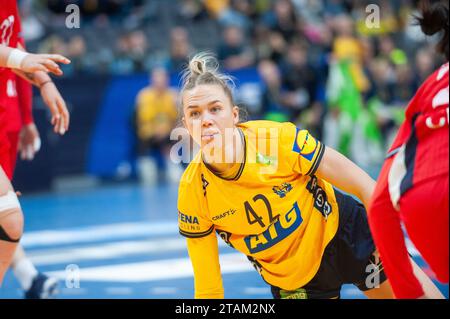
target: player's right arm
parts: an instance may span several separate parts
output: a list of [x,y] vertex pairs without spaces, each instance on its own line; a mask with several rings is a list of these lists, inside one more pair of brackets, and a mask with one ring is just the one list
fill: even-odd
[[187,169],[181,180],[178,195],[178,222],[180,234],[186,237],[188,251],[194,272],[195,298],[224,298],[224,292],[220,270],[218,246],[217,238],[214,231],[214,225],[208,217],[206,213],[207,209],[203,201],[204,196],[200,177],[195,175],[190,178],[186,177],[191,171],[192,163]]
[[187,238],[187,245],[189,254],[193,268],[194,276],[195,298],[198,299],[224,299],[224,291],[220,269],[217,237],[214,232],[204,237],[198,238]]
[[70,60],[60,55],[54,54],[32,54],[19,49],[8,47],[4,45],[0,45],[0,67],[5,67],[20,70],[24,72],[31,73],[38,71],[42,71],[48,73],[53,73],[56,75],[63,75],[58,63],[69,64]]

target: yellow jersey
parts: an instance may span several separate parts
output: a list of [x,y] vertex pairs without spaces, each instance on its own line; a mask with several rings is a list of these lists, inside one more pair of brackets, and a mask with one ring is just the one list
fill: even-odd
[[137,122],[138,136],[143,139],[152,137],[157,133],[169,134],[175,124],[177,117],[175,93],[170,90],[163,92],[159,92],[152,88],[144,88],[139,93],[137,97]]
[[314,176],[326,147],[305,130],[301,130],[291,123],[280,123],[268,121],[252,121],[237,125],[245,145],[245,154],[237,175],[230,179],[225,179],[215,175],[202,160],[200,152],[188,166],[180,182],[178,198],[178,220],[180,233],[186,237],[189,253],[194,270],[196,298],[223,297],[223,288],[220,271],[216,233],[229,245],[247,256],[266,282],[286,290],[294,290],[308,283],[318,271],[325,248],[337,232],[339,217],[335,194],[331,184]]

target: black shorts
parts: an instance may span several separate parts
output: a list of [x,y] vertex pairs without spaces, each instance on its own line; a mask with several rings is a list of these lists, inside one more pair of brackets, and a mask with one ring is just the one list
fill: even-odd
[[340,291],[343,284],[353,284],[363,291],[369,290],[384,282],[387,279],[380,261],[378,257],[374,255],[375,247],[369,228],[366,211],[363,205],[358,202],[351,197],[343,194],[335,190],[336,197],[339,209],[339,224],[337,232],[335,236],[326,247],[322,259],[318,272],[308,284],[293,291],[286,291],[271,285],[273,298],[311,299],[336,298],[340,298]]

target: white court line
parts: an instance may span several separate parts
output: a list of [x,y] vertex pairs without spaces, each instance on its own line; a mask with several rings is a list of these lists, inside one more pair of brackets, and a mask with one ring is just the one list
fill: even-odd
[[[88,293],[88,289],[80,287],[78,288],[68,288],[64,287],[59,289],[61,295],[85,295]],[[60,284],[63,285],[63,283]]]
[[[80,285],[83,286],[83,282],[141,282],[163,280],[167,280],[193,277],[192,265],[189,258],[180,258],[176,259],[169,259],[156,261],[125,264],[84,268],[80,267],[79,271]],[[220,256],[221,270],[222,274],[248,272],[255,272],[254,268],[244,255],[239,253],[234,253],[230,254],[224,254]],[[66,277],[65,271],[57,271],[55,272],[47,272],[50,276],[54,276],[64,281]]]
[[129,295],[133,294],[133,289],[129,287],[109,287],[105,288],[105,293],[108,295]]
[[[126,241],[102,244],[86,247],[63,248],[39,250],[34,250],[26,254],[36,266],[62,264],[72,264],[83,261],[92,260],[102,260],[116,258],[121,258],[133,255],[141,255],[152,257],[159,253],[174,252],[187,252],[186,241],[181,235],[177,237],[167,238],[156,240]],[[225,248],[226,244],[220,240],[219,246]]]
[[269,287],[245,287],[243,290],[243,294],[250,295],[271,295],[271,292]]
[[27,254],[33,263],[37,266],[60,264],[65,263],[70,264],[88,260],[101,260],[141,254],[151,256],[152,253],[160,253],[186,250],[186,244],[184,238],[174,238],[170,239],[137,241],[128,241],[102,244],[89,247],[48,249],[46,250],[34,250]]
[[153,222],[123,223],[76,228],[57,230],[46,230],[42,231],[26,232],[21,240],[21,244],[26,248],[30,248],[46,246],[92,242],[104,240],[113,240],[129,238],[133,238],[141,236],[164,235],[173,235],[178,233],[178,227],[177,222]]
[[154,287],[150,289],[149,293],[155,295],[171,294],[175,296],[175,295],[178,291],[178,288],[176,287]]
[[[135,238],[140,236],[161,235],[170,235],[170,237],[156,240],[138,241],[123,241],[94,245],[87,247],[66,247],[57,249],[35,250],[27,252],[36,265],[49,265],[61,263],[75,263],[80,261],[93,260],[101,260],[111,258],[115,258],[132,255],[148,255],[154,258],[154,253],[180,251],[185,249],[185,241],[183,237],[178,234],[178,228],[177,223],[171,222],[159,222],[157,223],[125,223],[95,226],[54,231],[39,231],[26,233],[21,241],[27,250],[30,246],[35,248],[48,246],[49,247],[62,244],[75,244],[95,242],[101,240],[118,240],[128,238]],[[421,256],[408,238],[406,242],[408,250],[412,256],[416,257]],[[224,241],[219,240],[220,246],[225,246]]]

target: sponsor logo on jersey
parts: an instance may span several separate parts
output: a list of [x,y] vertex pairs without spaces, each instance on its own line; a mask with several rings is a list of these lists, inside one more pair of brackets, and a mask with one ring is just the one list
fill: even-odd
[[286,238],[291,234],[299,227],[302,222],[301,212],[297,202],[295,202],[291,210],[289,210],[286,214],[280,215],[276,221],[272,224],[263,232],[259,234],[246,236],[244,239],[244,241],[250,253],[257,253],[267,249],[271,247]]
[[235,214],[236,213],[236,209],[229,209],[229,210],[218,215],[212,217],[213,222],[218,220]]
[[297,129],[296,138],[293,148],[293,152],[294,151],[300,154],[301,156],[309,161],[312,161],[316,152],[318,144],[316,140],[305,130],[301,130]]
[[284,183],[280,186],[275,186],[271,189],[281,198],[283,198],[285,197],[287,193],[291,191],[293,187],[292,186],[290,183]]
[[180,212],[178,214],[179,221],[180,221],[184,223],[191,224],[195,224],[199,225],[199,222],[197,217],[184,214]]
[[309,192],[313,195],[314,201],[314,207],[327,219],[330,214],[331,214],[332,210],[332,208],[328,201],[327,195],[325,191],[318,185],[318,181],[316,176],[312,176],[306,187]]

